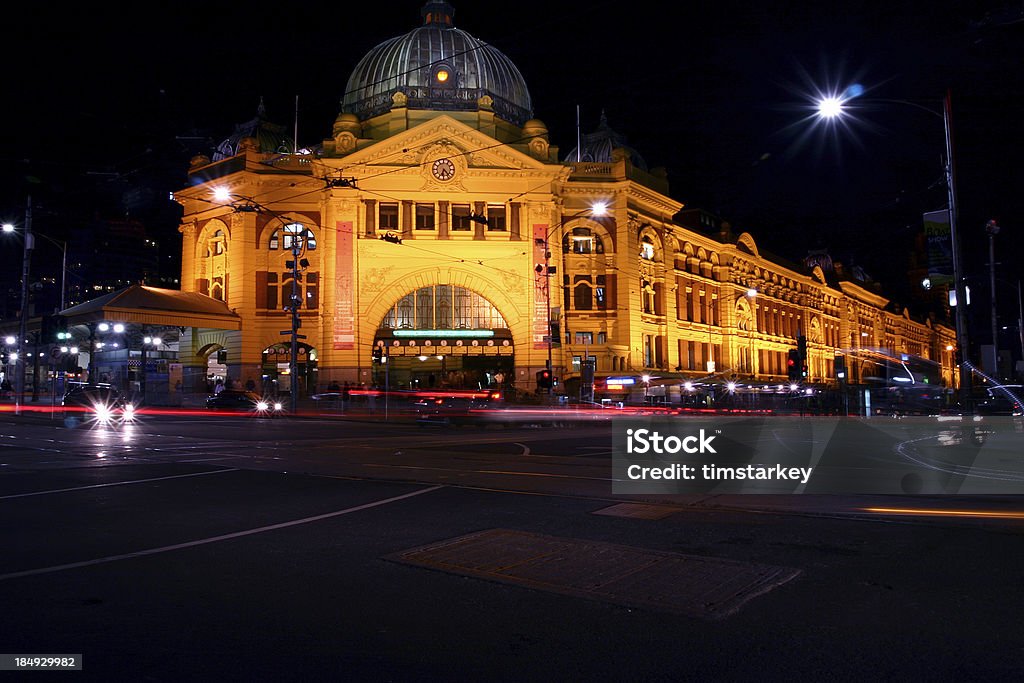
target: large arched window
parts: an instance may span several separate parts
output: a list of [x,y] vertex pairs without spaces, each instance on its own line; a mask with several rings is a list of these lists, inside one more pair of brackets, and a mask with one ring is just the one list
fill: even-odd
[[280,229],[273,231],[270,237],[268,247],[271,250],[276,250],[280,248],[291,251],[295,246],[304,247],[308,251],[315,250],[317,245],[315,235],[312,230],[299,223],[293,223],[284,226]]
[[396,302],[384,317],[380,327],[387,329],[419,329],[436,330],[459,329],[508,329],[507,323],[494,305],[476,292],[461,287],[449,285],[433,285],[408,293]]

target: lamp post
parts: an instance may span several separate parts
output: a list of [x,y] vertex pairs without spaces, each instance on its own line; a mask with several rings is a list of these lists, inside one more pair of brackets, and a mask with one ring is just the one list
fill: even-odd
[[996,294],[995,259],[994,240],[1000,229],[995,220],[989,220],[985,226],[989,244],[989,266],[991,301],[991,323],[992,345],[992,356],[993,360],[992,371],[994,377],[999,381],[999,359],[998,348]]
[[[546,367],[551,376],[551,380],[546,388],[549,396],[553,393],[553,327],[551,317],[551,289],[550,284],[551,270],[550,266],[551,250],[551,238],[562,229],[567,222],[589,213],[593,216],[600,217],[607,215],[608,208],[606,204],[599,202],[562,220],[552,230],[547,233],[543,241],[544,257],[543,272],[539,272],[544,278],[544,288],[546,301],[547,333],[547,354]],[[536,270],[540,271],[541,267],[539,264]]]
[[756,315],[755,300],[759,290],[752,287],[747,289],[745,295],[750,306],[750,323],[748,327],[749,352],[748,359],[748,368],[750,371],[752,380],[755,376],[754,355],[754,333],[756,329],[757,316]]
[[[962,276],[963,268],[959,234],[957,227],[958,214],[953,143],[951,94],[948,89],[944,96],[941,114],[928,107],[907,100],[872,98],[874,101],[906,105],[925,111],[943,119],[945,151],[944,173],[947,191],[954,292],[956,304],[954,318],[956,336],[959,354],[960,393],[961,405],[965,404],[969,399],[971,387],[971,366],[968,358],[969,342],[965,308],[967,299],[964,280]],[[849,102],[863,93],[863,87],[849,87],[840,95],[832,95],[817,99],[816,106],[818,118],[825,120],[839,119],[846,114],[846,107]]]
[[[291,269],[292,281],[289,302],[285,309],[289,311],[291,323],[290,330],[281,331],[280,335],[289,335],[290,339],[289,385],[290,395],[290,409],[293,415],[297,412],[298,398],[298,340],[307,338],[300,334],[301,322],[300,311],[303,304],[303,299],[299,285],[304,269],[309,266],[309,262],[304,256],[311,231],[300,221],[288,221],[285,217],[255,201],[254,199],[231,193],[227,188],[219,187],[213,191],[215,201],[228,203],[229,207],[236,213],[267,213],[282,223],[282,242],[285,249],[290,247],[292,259],[286,262],[286,268]],[[346,186],[352,186],[349,181],[342,179],[338,181]]]
[[[31,252],[34,247],[34,236],[32,232],[32,210],[31,195],[26,198],[25,222],[23,246],[23,254],[18,337],[16,341],[15,382],[14,386],[16,415],[20,413],[24,390],[26,353],[25,347],[27,331],[30,267],[31,261]],[[14,226],[6,223],[3,227],[4,232],[14,232]]]

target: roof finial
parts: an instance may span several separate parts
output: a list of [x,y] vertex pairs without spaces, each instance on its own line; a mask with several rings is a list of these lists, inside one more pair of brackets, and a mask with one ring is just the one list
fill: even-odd
[[261,119],[265,117],[265,108],[264,99],[261,94],[259,101],[257,115]]

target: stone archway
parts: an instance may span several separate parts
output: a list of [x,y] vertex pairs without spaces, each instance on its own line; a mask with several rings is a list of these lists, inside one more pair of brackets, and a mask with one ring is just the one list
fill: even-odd
[[513,381],[515,365],[514,345],[509,324],[495,305],[480,293],[459,285],[435,284],[420,287],[403,295],[388,308],[379,323],[374,337],[372,357],[375,385],[398,389],[504,389]]

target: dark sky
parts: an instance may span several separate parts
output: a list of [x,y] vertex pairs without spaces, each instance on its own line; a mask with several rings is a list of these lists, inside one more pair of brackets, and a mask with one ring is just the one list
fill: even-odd
[[[585,132],[596,127],[601,111],[651,165],[667,167],[674,199],[719,213],[740,230],[750,230],[763,247],[795,261],[817,246],[864,267],[895,293],[921,212],[945,207],[942,120],[906,102],[939,111],[946,88],[952,91],[960,212],[967,274],[987,273],[985,221],[1000,221],[1000,276],[1016,283],[1024,250],[1020,216],[1024,215],[1021,123],[1024,119],[1024,2],[750,2],[667,3],[643,1],[486,3],[455,1],[457,26],[498,47],[516,63],[530,87],[536,117],[547,123],[554,143],[567,152],[574,146],[577,104]],[[262,95],[270,118],[292,127],[295,97],[300,97],[299,143],[314,144],[329,134],[349,73],[361,56],[376,44],[419,25],[420,0],[356,4],[309,2],[276,5],[269,11],[250,3],[89,3],[61,13],[38,3],[22,10],[21,29],[5,35],[3,186],[0,217],[21,220],[26,191],[52,211],[40,216],[37,230],[66,231],[68,205],[89,211],[104,189],[130,197],[132,211],[175,239],[173,215],[163,198],[181,179],[195,148],[227,137],[235,124],[251,118]],[[817,89],[841,89],[856,82],[866,89],[850,129],[816,129],[808,123],[807,95]]]

